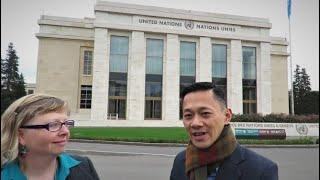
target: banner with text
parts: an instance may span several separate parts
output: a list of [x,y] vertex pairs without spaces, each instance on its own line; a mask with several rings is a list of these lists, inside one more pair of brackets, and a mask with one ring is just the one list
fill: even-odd
[[236,136],[242,137],[246,136],[251,137],[255,137],[272,138],[271,136],[275,136],[273,138],[279,138],[292,137],[309,136],[318,137],[319,135],[319,124],[315,123],[261,123],[239,122],[230,122],[231,126]]

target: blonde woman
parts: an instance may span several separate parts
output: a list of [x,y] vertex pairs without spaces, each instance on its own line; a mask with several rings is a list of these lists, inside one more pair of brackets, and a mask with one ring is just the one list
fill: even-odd
[[64,149],[70,135],[69,128],[74,127],[74,121],[68,119],[69,110],[66,102],[56,97],[48,95],[34,94],[22,97],[11,104],[1,117],[1,179],[27,180],[62,180],[66,179],[71,180],[95,180],[99,178],[93,165],[90,158],[71,155],[64,153]]

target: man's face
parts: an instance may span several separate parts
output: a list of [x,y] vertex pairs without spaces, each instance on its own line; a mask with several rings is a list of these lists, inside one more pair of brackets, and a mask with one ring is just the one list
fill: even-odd
[[214,97],[212,90],[205,91],[198,91],[187,94],[184,98],[183,103],[183,124],[187,131],[192,142],[197,148],[202,149],[207,148],[213,144],[217,139],[221,133],[225,125],[229,123],[231,119],[232,115],[231,110],[226,108],[222,106],[218,100]]

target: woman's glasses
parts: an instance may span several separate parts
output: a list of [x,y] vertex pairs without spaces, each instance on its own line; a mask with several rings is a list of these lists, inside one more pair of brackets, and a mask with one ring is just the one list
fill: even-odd
[[51,132],[59,131],[62,127],[62,125],[64,125],[68,128],[70,128],[74,127],[74,120],[67,120],[63,122],[57,121],[51,122],[47,124],[41,125],[24,125],[19,128],[34,129],[40,129],[44,128]]

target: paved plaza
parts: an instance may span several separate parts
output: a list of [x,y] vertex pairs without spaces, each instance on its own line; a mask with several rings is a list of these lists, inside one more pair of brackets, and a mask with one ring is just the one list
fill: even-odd
[[[127,180],[129,176],[131,180],[142,180],[146,179],[159,180],[164,180],[168,179],[175,154],[185,148],[183,147],[172,147],[150,146],[125,145],[113,144],[81,143],[70,142],[67,147],[67,151],[87,156],[91,158],[99,175],[102,180]],[[299,180],[303,179],[310,180],[319,180],[319,147],[296,147],[284,148],[275,147],[271,148],[249,148],[271,159],[277,163],[279,167],[279,180]]]

